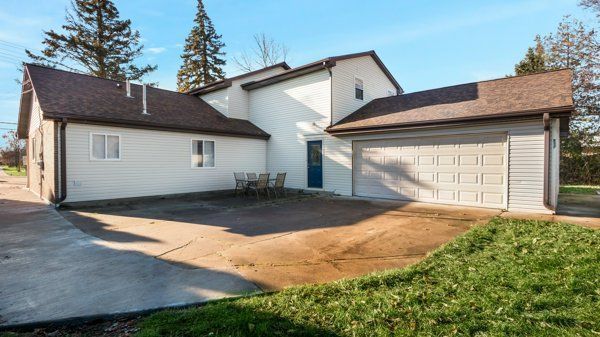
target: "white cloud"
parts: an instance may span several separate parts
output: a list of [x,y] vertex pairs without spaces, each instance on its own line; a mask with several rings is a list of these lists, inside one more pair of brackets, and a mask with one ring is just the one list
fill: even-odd
[[167,49],[163,47],[149,47],[151,48],[146,48],[146,52],[147,51],[152,54],[160,54],[166,51]]

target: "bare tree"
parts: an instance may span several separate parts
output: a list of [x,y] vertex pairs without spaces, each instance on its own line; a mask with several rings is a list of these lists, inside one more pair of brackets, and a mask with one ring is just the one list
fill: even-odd
[[581,0],[579,3],[579,5],[583,7],[583,8],[590,9],[595,12],[596,12],[597,17],[600,18],[600,0]]
[[254,41],[254,45],[250,52],[244,51],[237,57],[233,57],[233,61],[241,71],[247,72],[266,67],[285,61],[286,61],[289,50],[285,45],[276,41],[272,38],[263,33],[253,35]]
[[16,131],[8,131],[1,137],[5,140],[6,144],[4,148],[0,149],[0,156],[10,164],[16,166],[18,171],[21,172],[21,157],[25,152],[25,141],[18,138]]

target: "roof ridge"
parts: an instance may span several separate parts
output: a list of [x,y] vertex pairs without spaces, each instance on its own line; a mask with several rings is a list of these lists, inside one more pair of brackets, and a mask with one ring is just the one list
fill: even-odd
[[[50,70],[58,71],[70,74],[90,77],[96,79],[109,81],[124,84],[127,82],[113,79],[105,78],[91,74],[80,72],[76,72],[52,67],[38,64],[34,63],[23,63],[27,66],[33,66]],[[187,96],[192,96],[184,93],[178,91],[157,87],[159,86],[153,86],[146,84],[149,88],[170,92]],[[131,82],[132,85],[141,86],[145,84],[140,84]]]
[[393,96],[380,97],[372,100],[373,101],[382,99],[386,99],[394,97],[403,96],[419,93],[421,93],[438,90],[474,84],[499,81],[507,80],[517,78],[525,77],[542,75],[550,73],[558,72],[563,71],[573,71],[569,68],[558,68],[560,69],[555,69],[529,74],[510,76],[479,81],[475,81],[444,86],[430,89],[416,91],[408,93],[405,93],[401,95]]

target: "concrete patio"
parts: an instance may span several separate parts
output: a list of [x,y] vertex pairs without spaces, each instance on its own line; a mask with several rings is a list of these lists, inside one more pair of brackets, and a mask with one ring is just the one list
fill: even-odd
[[[429,252],[475,225],[485,223],[493,216],[536,217],[486,209],[367,199],[296,195],[272,201],[218,196],[151,200],[90,207],[62,209],[60,213],[23,188],[25,178],[9,177],[0,172],[0,327],[56,320],[131,312],[196,303],[263,290],[274,290],[297,284],[324,282],[361,275],[374,271],[402,267],[419,261]],[[600,226],[600,218],[587,213],[582,217],[572,215],[538,216],[543,220],[575,222],[594,227]],[[598,200],[588,198],[575,206],[580,208]]]

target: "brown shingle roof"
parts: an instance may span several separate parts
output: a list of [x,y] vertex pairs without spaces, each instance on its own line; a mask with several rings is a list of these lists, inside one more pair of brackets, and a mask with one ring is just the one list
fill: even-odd
[[131,84],[132,98],[126,97],[125,84],[121,82],[34,65],[27,64],[26,69],[38,99],[45,118],[56,119],[65,119],[84,122],[100,122],[126,126],[134,126],[161,129],[175,130],[261,138],[269,138],[268,134],[247,120],[228,118],[196,96],[155,88],[147,87],[147,110],[149,115],[142,115],[142,86]]
[[470,120],[514,116],[522,116],[530,114],[555,111],[571,111],[573,106],[572,93],[572,72],[567,69],[530,75],[511,77],[487,81],[464,84],[389,97],[375,99],[340,121],[328,129],[331,133],[353,130],[365,130],[450,122],[462,120]]

